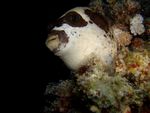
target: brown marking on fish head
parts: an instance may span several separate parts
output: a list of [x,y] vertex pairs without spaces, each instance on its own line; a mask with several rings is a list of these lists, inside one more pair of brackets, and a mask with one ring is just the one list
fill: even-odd
[[65,23],[73,27],[82,27],[87,25],[88,23],[83,19],[81,15],[74,11],[70,11],[72,12],[69,12],[62,17],[58,19],[58,24],[56,26],[58,27]]
[[[87,14],[91,20],[98,26],[107,32],[108,32],[109,28],[108,23],[105,17],[97,13],[90,11],[92,10],[86,9],[85,12],[86,16]],[[91,22],[90,21],[90,23],[91,23]]]

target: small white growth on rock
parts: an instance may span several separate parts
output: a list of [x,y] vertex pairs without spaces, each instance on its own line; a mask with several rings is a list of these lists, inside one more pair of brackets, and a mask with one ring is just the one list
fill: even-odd
[[145,29],[143,23],[143,19],[142,15],[138,14],[137,14],[131,19],[130,20],[130,29],[131,33],[135,35],[136,37],[137,34],[140,35],[143,33],[144,33]]

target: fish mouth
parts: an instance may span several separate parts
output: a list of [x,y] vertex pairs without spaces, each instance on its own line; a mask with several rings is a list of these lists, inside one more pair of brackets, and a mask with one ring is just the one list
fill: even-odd
[[65,45],[64,46],[68,43],[68,38],[66,33],[64,32],[66,31],[60,30],[62,31],[52,30],[49,34],[47,39],[45,43],[46,45],[50,50],[51,51],[55,53],[58,53],[56,52],[61,51],[59,50],[61,45]]
[[51,51],[55,53],[59,47],[60,44],[59,35],[57,34],[53,35],[49,35],[46,41],[46,45]]

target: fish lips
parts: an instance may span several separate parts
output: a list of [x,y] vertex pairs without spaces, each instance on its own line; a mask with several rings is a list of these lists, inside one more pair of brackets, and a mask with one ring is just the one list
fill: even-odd
[[65,47],[68,42],[68,38],[69,39],[66,33],[64,32],[66,31],[60,30],[61,31],[57,30],[52,30],[48,35],[48,37],[45,43],[46,43],[46,45],[52,52],[57,53],[59,50],[60,52],[60,46],[63,44]]

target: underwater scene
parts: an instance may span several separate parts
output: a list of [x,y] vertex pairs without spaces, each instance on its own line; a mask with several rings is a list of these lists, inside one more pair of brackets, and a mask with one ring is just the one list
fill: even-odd
[[45,99],[46,103],[42,113],[150,113],[150,0],[91,0],[86,7],[81,6],[73,7],[57,19],[53,24],[47,25],[50,26],[47,37],[45,41],[45,45],[53,55],[62,60],[70,72],[69,78],[63,79],[58,78],[58,82],[49,82],[44,91]]

